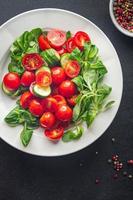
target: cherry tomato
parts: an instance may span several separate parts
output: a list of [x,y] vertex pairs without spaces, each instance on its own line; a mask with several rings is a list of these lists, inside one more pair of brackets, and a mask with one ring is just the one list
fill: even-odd
[[42,105],[41,104],[39,100],[35,99],[31,100],[31,101],[29,105],[29,111],[35,116],[40,117],[43,113],[44,110]]
[[59,127],[51,130],[46,130],[44,131],[44,135],[50,139],[51,140],[58,140],[63,136],[64,132],[64,128],[63,127]]
[[44,63],[42,58],[39,54],[35,53],[30,53],[32,54],[25,54],[22,59],[22,64],[26,69],[30,71],[35,70],[41,67],[43,64]]
[[70,106],[75,106],[76,104],[76,100],[78,96],[79,95],[76,95],[72,96],[72,97],[67,99],[68,102]]
[[33,98],[33,96],[31,92],[29,91],[27,91],[23,93],[20,98],[20,104],[24,109],[28,108],[30,103]]
[[47,35],[47,38],[50,44],[53,48],[58,48],[62,46],[64,45],[62,44],[64,44],[66,40],[66,36],[65,32],[59,30],[53,29],[54,30],[50,30]]
[[76,86],[71,80],[66,80],[62,82],[59,86],[58,90],[61,95],[67,98],[69,98],[73,96],[76,92],[77,91]]
[[57,119],[58,119],[62,121],[70,121],[72,118],[73,112],[71,108],[67,105],[60,105],[58,108],[56,114],[55,112]]
[[3,82],[5,86],[8,90],[17,90],[19,88],[20,84],[20,76],[19,78],[18,74],[11,72],[10,72],[6,74],[3,79]]
[[67,62],[65,66],[65,72],[68,77],[73,78],[77,76],[79,74],[80,70],[80,66],[76,60],[71,60]]
[[54,115],[52,115],[54,114],[50,112],[46,112],[41,116],[40,121],[40,123],[42,127],[47,128],[52,128],[55,124],[56,120]]
[[55,98],[51,97],[46,97],[48,98],[43,99],[41,103],[42,103],[42,105],[45,110],[45,111],[54,112],[57,110],[58,104]]
[[77,32],[74,36],[74,41],[77,46],[82,49],[84,46],[85,42],[89,42],[90,40],[90,38],[88,34],[84,32],[81,31]]
[[67,51],[64,47],[60,47],[62,48],[56,49],[59,55],[61,55],[68,52]]
[[35,74],[34,73],[29,71],[25,71],[22,76],[21,79],[21,83],[22,85],[27,87],[31,85],[31,83],[35,81]]
[[52,82],[52,78],[50,72],[46,71],[41,71],[37,73],[36,78],[36,83],[41,86],[45,86],[43,87],[49,86]]
[[58,105],[66,105],[67,103],[64,97],[60,95],[54,95],[53,97],[55,98],[58,103]]
[[54,84],[58,85],[63,82],[66,78],[66,75],[64,69],[61,67],[53,67],[52,70],[52,80]]
[[69,53],[70,53],[77,47],[75,43],[74,42],[73,38],[74,37],[70,38],[66,41],[66,48]]
[[43,51],[43,50],[51,48],[51,47],[48,41],[47,37],[42,34],[42,35],[39,36],[38,41],[40,49]]

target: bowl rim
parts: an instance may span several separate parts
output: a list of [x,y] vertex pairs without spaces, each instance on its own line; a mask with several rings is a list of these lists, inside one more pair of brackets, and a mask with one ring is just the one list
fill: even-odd
[[69,13],[76,16],[81,18],[87,21],[88,21],[101,32],[113,48],[114,49],[114,53],[117,55],[119,64],[120,64],[121,70],[121,92],[120,97],[117,108],[113,117],[111,121],[110,122],[109,126],[105,129],[103,133],[96,138],[95,139],[94,141],[89,144],[85,146],[82,146],[81,148],[71,152],[67,153],[63,153],[58,155],[58,154],[49,155],[45,154],[45,155],[40,154],[40,155],[36,153],[24,151],[24,150],[19,148],[15,146],[10,143],[9,143],[1,137],[0,138],[1,139],[10,146],[21,152],[34,156],[45,157],[59,157],[68,156],[73,154],[79,152],[84,149],[91,145],[99,139],[107,130],[110,127],[116,116],[120,107],[121,101],[122,101],[123,91],[123,74],[120,60],[119,59],[117,52],[114,46],[110,40],[107,36],[100,28],[87,18],[83,16],[72,11],[67,10],[63,9],[55,8],[51,8],[47,7],[49,8],[41,8],[33,9],[23,12],[12,17],[5,22],[1,25],[0,24],[0,29],[1,29],[6,25],[17,18],[26,14],[34,12],[49,10],[54,11],[54,10],[57,11]]
[[119,25],[118,22],[117,22],[113,12],[113,4],[114,0],[110,0],[109,4],[109,8],[110,16],[112,20],[113,23],[118,30],[125,35],[131,37],[133,37],[133,33],[131,32],[130,32]]

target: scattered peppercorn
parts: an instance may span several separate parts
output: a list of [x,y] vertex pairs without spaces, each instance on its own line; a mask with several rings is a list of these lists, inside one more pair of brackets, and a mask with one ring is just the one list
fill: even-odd
[[111,164],[112,162],[112,160],[110,159],[108,159],[108,163]]
[[114,15],[119,25],[125,29],[131,32],[133,32],[133,1],[131,0],[114,0],[113,7],[113,9]]
[[119,178],[118,177],[118,174],[114,174],[113,177],[115,179]]
[[97,178],[95,181],[95,184],[99,184],[100,182],[101,181]]
[[128,160],[127,162],[129,165],[133,165],[133,160]]
[[112,138],[112,143],[116,142],[115,141],[115,138]]
[[132,179],[133,177],[130,173],[128,176],[129,179]]

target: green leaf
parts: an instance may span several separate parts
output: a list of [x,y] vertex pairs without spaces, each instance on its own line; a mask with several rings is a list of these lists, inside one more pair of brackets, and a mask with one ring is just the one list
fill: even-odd
[[20,135],[20,137],[22,144],[26,147],[29,143],[31,139],[33,132],[33,130],[28,128],[26,123],[25,122],[24,127]]
[[67,40],[72,37],[72,34],[69,30],[68,32],[67,30],[66,35]]
[[76,77],[71,80],[77,85],[79,91],[82,91],[83,90],[83,86],[84,82],[83,77],[80,75]]
[[77,121],[80,115],[81,108],[79,103],[78,103],[74,106],[73,111],[73,121]]
[[116,101],[110,101],[105,105],[104,105],[101,111],[104,112],[112,107],[115,102]]
[[78,60],[76,61],[81,62],[82,58],[81,57],[81,50],[80,52],[79,48],[76,47],[71,53],[70,55],[70,59],[74,60]]
[[17,106],[12,110],[11,110],[7,116],[4,118],[6,119],[4,119],[7,124],[14,127],[19,125],[20,124],[24,123],[25,120],[23,119],[21,115],[20,108],[21,107]]
[[89,108],[89,109],[86,114],[86,122],[88,127],[90,127],[90,126],[96,117],[99,111],[98,107],[97,106],[93,101],[92,103]]
[[83,72],[83,76],[84,80],[89,88],[91,90],[92,90],[92,86],[91,86],[93,82],[97,82],[98,78],[98,74],[97,74],[96,70],[90,69],[87,71]]
[[22,75],[25,69],[19,64],[17,65],[16,63],[12,62],[10,62],[8,66],[8,71],[10,72],[14,72],[18,74],[18,75]]
[[64,142],[68,142],[73,140],[77,140],[78,139],[82,136],[83,132],[84,131],[82,126],[76,126],[74,129],[66,131],[67,132],[63,135],[62,139]]

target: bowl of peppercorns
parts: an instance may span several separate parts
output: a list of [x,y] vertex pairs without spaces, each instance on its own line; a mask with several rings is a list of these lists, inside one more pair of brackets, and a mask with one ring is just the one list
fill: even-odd
[[110,14],[112,21],[118,30],[124,34],[128,36],[133,37],[133,0],[110,0],[110,3],[109,8]]

